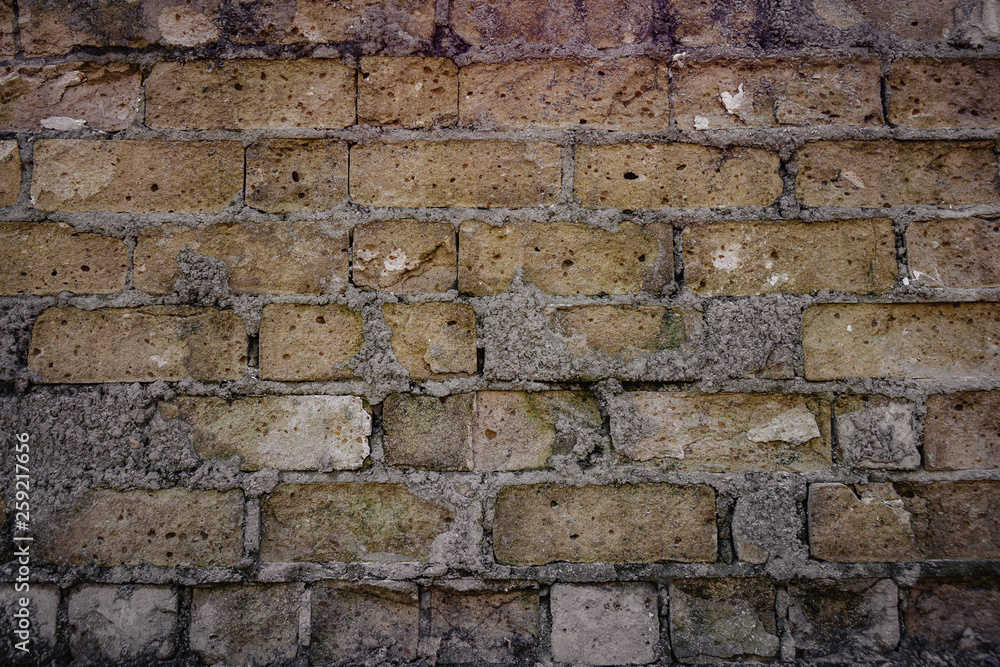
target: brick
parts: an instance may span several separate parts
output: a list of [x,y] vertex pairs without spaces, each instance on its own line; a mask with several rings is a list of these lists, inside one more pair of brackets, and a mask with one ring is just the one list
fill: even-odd
[[304,590],[302,583],[261,585],[241,584],[211,587],[196,587],[193,591],[189,634],[191,650],[210,664],[221,662],[229,664],[267,664],[293,661],[298,647],[299,609]]
[[146,124],[152,127],[187,129],[295,129],[302,128],[339,129],[355,124],[355,71],[336,60],[299,59],[295,60],[243,60],[168,62],[155,64],[146,82]]
[[496,558],[501,563],[511,565],[542,565],[558,561],[626,563],[657,562],[710,562],[716,560],[715,492],[708,486],[677,486],[666,484],[637,484],[639,485],[570,487],[549,485],[511,486],[502,489],[497,498],[493,533]]
[[876,58],[844,59],[821,58],[808,60],[770,59],[759,61],[713,61],[691,64],[672,70],[671,79],[675,93],[674,112],[678,127],[685,130],[724,129],[728,128],[831,125],[878,126],[882,124],[880,64]]
[[349,267],[349,234],[324,223],[302,221],[294,223],[278,222],[221,224],[193,228],[182,225],[166,225],[144,229],[139,236],[134,254],[134,288],[153,294],[171,294],[179,275],[177,256],[183,249],[221,260],[228,269],[228,283],[232,292],[240,294],[307,294],[340,293],[347,287]]
[[718,472],[734,472],[754,470],[776,470],[800,472],[831,469],[831,447],[829,427],[830,403],[828,397],[785,394],[697,394],[666,392],[637,392],[624,395],[622,409],[612,412],[611,428],[615,451],[627,459],[672,470]]
[[443,58],[401,57],[369,57],[361,59],[358,83],[358,98],[357,107],[358,123],[362,125],[396,126],[410,129],[453,126],[459,117],[458,103],[459,70],[451,60]]
[[379,586],[365,585],[353,585],[337,582],[324,582],[313,585],[311,592],[312,632],[309,650],[311,664],[339,664],[349,660],[362,661],[381,649],[388,660],[399,663],[416,659],[418,646],[419,598],[417,585],[404,582],[394,582]]
[[81,294],[106,294],[120,291],[125,288],[128,267],[127,248],[121,239],[89,233],[79,233],[69,224],[43,223],[0,223],[0,293],[7,295],[33,294],[50,295],[66,291]]
[[[3,591],[0,591],[0,610],[5,614],[4,619],[15,619],[14,614],[24,606],[19,603],[21,599],[26,597],[30,600],[27,606],[30,616],[31,632],[30,636],[31,642],[29,646],[35,655],[44,654],[55,649],[56,645],[57,616],[60,599],[60,590],[58,586],[32,583],[29,584],[30,595],[25,596],[25,592],[16,590],[13,585],[5,586]],[[8,640],[3,647],[7,651],[1,655],[10,659],[14,654],[13,641]],[[9,637],[14,638],[13,627],[11,627]]]
[[177,593],[167,586],[85,585],[70,594],[68,602],[69,644],[76,664],[104,664],[126,660],[171,658],[174,654],[178,609]]
[[841,395],[835,401],[837,441],[840,453],[839,462],[856,468],[894,470],[912,470],[918,467],[921,459],[919,451],[914,404],[905,400],[876,395]]
[[941,40],[948,36],[955,27],[956,12],[959,8],[960,0],[895,0],[879,3],[869,3],[858,0],[823,0],[815,4],[817,12],[827,23],[843,28],[865,22],[877,30],[886,31],[898,39],[929,41]]
[[475,46],[496,45],[519,41],[560,45],[572,41],[579,41],[601,49],[646,41],[652,36],[654,10],[652,0],[585,0],[582,4],[569,0],[555,0],[542,4],[528,0],[513,0],[502,4],[490,5],[472,0],[452,0],[449,15],[451,27],[463,40]]
[[348,364],[363,346],[362,321],[360,313],[338,305],[319,306],[290,304],[272,304],[264,307],[260,328],[260,375],[261,379],[290,381],[305,380],[334,380],[354,378],[354,371]]
[[656,586],[646,583],[574,585],[554,584],[550,591],[550,606],[552,618],[551,642],[554,662],[596,665],[648,664],[656,660],[659,641],[659,607]]
[[[71,308],[51,308],[40,314],[33,327],[28,367],[45,383],[143,382],[180,380],[188,376],[205,381],[233,380],[242,377],[247,361],[247,342],[244,324],[233,312],[182,306],[150,306],[136,309],[111,308],[88,311]],[[108,341],[115,341],[114,346],[108,346]]]
[[383,405],[383,417],[385,461],[390,466],[423,468],[437,470],[472,470],[472,429],[476,394],[470,393],[454,395],[442,398],[404,394],[393,394],[387,397]]
[[271,396],[228,399],[206,397],[182,397],[159,404],[159,411],[164,419],[178,419],[190,426],[193,447],[201,459],[240,457],[241,470],[253,470],[268,467],[284,470],[322,470],[355,469],[361,467],[369,453],[368,437],[371,433],[371,417],[361,398],[353,396]]
[[808,510],[809,514],[809,541],[811,556],[821,560],[852,563],[910,561],[922,560],[912,527],[910,514],[892,484],[882,483],[851,487],[836,483],[814,483],[809,486]]
[[241,491],[187,491],[178,487],[155,491],[140,490],[120,492],[101,489],[91,491],[72,509],[61,512],[53,519],[35,528],[40,561],[58,565],[79,564],[93,562],[102,567],[148,564],[165,567],[233,567],[243,555],[244,502]]
[[536,588],[498,592],[486,591],[459,591],[433,587],[430,591],[430,635],[439,642],[436,655],[438,664],[504,664],[521,663],[536,658],[539,640],[539,596]]
[[956,128],[990,128],[1000,125],[1000,103],[991,92],[1000,87],[1000,61],[987,59],[964,59],[960,60],[921,58],[896,60],[893,65],[888,81],[890,87],[889,120],[892,124],[921,129]]
[[377,562],[428,561],[434,539],[449,530],[455,514],[452,507],[418,498],[403,484],[353,482],[326,484],[282,484],[268,495],[262,503],[261,558],[266,561],[373,561]]
[[12,57],[15,53],[14,30],[15,17],[13,4],[0,3],[0,57]]
[[385,304],[382,308],[382,313],[391,332],[391,346],[397,361],[405,367],[413,380],[440,380],[452,377],[474,375],[477,370],[476,332],[475,315],[471,306],[463,304],[447,303],[422,303],[418,304]]
[[467,207],[516,207],[554,204],[559,194],[561,182],[561,148],[552,143],[519,143],[500,141],[420,141],[404,143],[358,145],[351,148],[350,192],[353,200],[359,204],[375,206],[424,207],[462,206]]
[[1000,287],[1000,268],[995,260],[1000,252],[1000,224],[996,221],[972,218],[914,222],[910,224],[906,233],[908,263],[911,279],[915,283],[934,287],[977,288]]
[[459,74],[459,114],[462,125],[502,129],[515,129],[531,127],[572,128],[642,131],[662,131],[668,128],[667,76],[665,71],[648,57],[607,60],[576,61],[570,60],[538,60],[475,64],[462,68]]
[[726,150],[699,145],[675,144],[625,144],[592,146],[580,145],[576,153],[575,197],[582,205],[589,208],[647,209],[746,206],[770,206],[782,192],[778,155],[761,149],[734,147]]
[[671,4],[674,34],[674,39],[683,46],[725,45],[730,46],[754,46],[763,41],[765,28],[770,22],[770,2],[732,3],[721,0],[679,0]]
[[834,142],[822,141],[807,144],[797,152],[795,158],[799,168],[796,180],[796,198],[806,206],[840,206],[885,207],[909,204],[971,204],[1000,202],[997,164],[991,142],[973,141],[844,141]]
[[10,206],[16,203],[19,197],[21,182],[21,162],[17,143],[14,139],[6,141],[0,141],[0,206]]
[[457,267],[456,233],[451,224],[410,220],[371,223],[354,229],[354,261],[352,269],[353,284],[400,294],[413,294],[443,292],[453,289],[456,283]]
[[670,627],[674,654],[682,662],[716,662],[720,659],[752,657],[766,659],[776,657],[779,645],[774,607],[776,595],[774,584],[767,579],[755,578],[724,578],[720,579],[676,579],[670,585]]
[[[856,377],[906,377],[913,378],[994,377],[1000,370],[1000,305],[989,303],[941,304],[835,304],[811,306],[803,313],[803,341],[806,379],[817,380]],[[850,355],[843,354],[843,350],[852,350]]]
[[798,657],[820,657],[841,653],[848,647],[883,653],[895,650],[900,638],[897,585],[890,579],[851,579],[833,580],[822,579],[812,581],[804,580],[790,582],[788,586],[789,600],[789,622]]
[[329,210],[345,202],[348,197],[348,148],[346,143],[325,139],[315,140],[275,139],[260,142],[249,147],[246,153],[246,199],[248,205],[270,213]]
[[924,429],[925,468],[929,470],[948,470],[1000,468],[1000,392],[961,392],[953,394],[939,394],[928,397],[926,405],[927,411]]
[[551,294],[589,295],[648,291],[658,295],[673,275],[672,227],[658,223],[642,226],[629,222],[621,222],[616,233],[579,224],[514,222],[497,227],[477,221],[462,222],[458,269],[459,291],[476,296],[495,294],[507,291],[514,276],[520,270],[525,281]]
[[104,65],[76,62],[38,67],[8,65],[3,68],[5,102],[0,113],[0,127],[10,130],[36,132],[45,129],[70,130],[86,126],[96,130],[111,131],[127,129],[139,109],[141,76],[137,66],[115,62]]
[[937,644],[962,640],[963,645],[971,639],[974,646],[959,646],[963,648],[973,648],[979,644],[996,646],[1000,639],[1000,580],[991,577],[962,579],[952,578],[921,578],[908,592],[904,618],[908,635],[922,642]]
[[853,293],[882,293],[890,291],[895,284],[897,271],[895,239],[891,221],[886,219],[821,222],[730,222],[694,225],[684,228],[683,250],[686,282],[696,292],[705,296],[733,295],[742,296],[770,293],[806,293],[824,290],[835,290]]
[[243,186],[243,149],[239,142],[229,141],[168,142],[153,141],[38,140],[34,150],[34,172],[31,190],[32,203],[43,211],[109,211],[135,213],[168,212],[220,212],[229,205]]
[[1000,481],[972,481],[965,482],[899,483],[895,484],[910,515],[914,534],[922,554],[929,559],[1000,559]]

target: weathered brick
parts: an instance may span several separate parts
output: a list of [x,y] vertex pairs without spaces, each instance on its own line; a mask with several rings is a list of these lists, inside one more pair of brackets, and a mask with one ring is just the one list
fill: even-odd
[[915,421],[915,405],[905,400],[875,395],[842,395],[837,398],[834,404],[838,445],[840,453],[839,462],[856,468],[871,469],[912,470],[919,466],[921,458],[918,449],[918,439]]
[[715,492],[708,486],[677,486],[666,484],[638,484],[640,485],[571,487],[548,485],[512,486],[501,489],[497,499],[493,531],[495,556],[499,562],[512,565],[541,565],[557,561],[626,563],[631,562],[709,562],[715,560],[717,551]]
[[352,378],[355,374],[348,364],[363,346],[362,322],[360,314],[344,306],[333,305],[323,306],[288,304],[272,304],[264,307],[260,328],[260,375],[262,379],[293,381],[300,380],[331,380]]
[[[991,578],[925,578],[918,580],[908,593],[905,609],[905,622],[908,635],[924,642],[939,645],[943,642],[961,641],[961,648],[974,648],[980,645],[995,646],[1000,642],[1000,579]],[[971,640],[972,646],[964,645]]]
[[570,41],[580,41],[601,49],[646,41],[652,36],[654,10],[652,0],[584,0],[578,3],[571,0],[553,0],[544,4],[527,0],[512,0],[506,3],[490,5],[472,0],[452,0],[449,17],[452,29],[465,41],[474,46],[503,44],[522,40],[528,43],[548,43],[560,45]]
[[955,27],[956,12],[959,8],[960,0],[893,0],[876,3],[865,2],[861,0],[817,0],[815,8],[820,17],[828,23],[840,28],[845,28],[864,22],[879,30],[886,31],[900,39],[927,41],[935,41],[947,37]]
[[546,60],[475,64],[462,68],[459,74],[459,114],[462,125],[504,129],[528,127],[577,128],[642,131],[666,131],[668,124],[667,78],[664,70],[648,57],[590,61]]
[[337,582],[326,582],[313,585],[311,593],[312,629],[309,653],[312,664],[340,664],[346,661],[362,661],[378,651],[384,651],[384,657],[393,662],[404,663],[417,657],[418,642],[419,598],[417,586],[407,582],[391,582],[378,586],[349,584]]
[[612,413],[611,429],[615,450],[628,459],[673,470],[691,470],[715,472],[736,472],[746,470],[779,470],[790,471],[829,470],[831,466],[831,448],[829,426],[830,402],[828,397],[785,394],[697,394],[665,392],[637,392],[624,395],[620,408]]
[[1000,392],[960,392],[962,393],[932,395],[926,400],[927,414],[924,429],[925,468],[929,470],[951,470],[985,468],[1000,468]]
[[298,648],[299,610],[304,589],[301,583],[260,585],[240,584],[193,589],[189,635],[191,650],[210,664],[221,662],[228,664],[268,664],[293,661]]
[[671,3],[672,25],[676,41],[685,46],[725,45],[730,46],[755,46],[763,40],[766,28],[770,22],[770,2],[745,2],[735,3],[724,0],[676,0]]
[[476,332],[475,315],[470,305],[451,303],[422,303],[418,304],[385,304],[382,308],[382,313],[391,332],[391,347],[396,358],[415,380],[440,380],[456,376],[466,376],[475,374],[477,370]]
[[451,224],[405,220],[373,223],[354,229],[352,277],[356,285],[405,294],[443,292],[455,288],[457,259],[456,233]]
[[471,431],[474,413],[475,393],[453,395],[442,398],[404,394],[393,394],[387,397],[383,405],[384,446],[386,463],[393,466],[402,466],[440,470],[472,470],[473,462],[472,458]]
[[358,396],[283,396],[228,399],[205,397],[182,397],[159,404],[159,411],[164,419],[180,419],[191,427],[193,447],[201,459],[239,455],[242,470],[255,470],[266,467],[288,470],[328,470],[360,468],[369,453],[368,437],[371,433],[371,416]]
[[659,641],[659,607],[656,586],[646,583],[576,585],[554,584],[550,592],[550,606],[552,617],[551,635],[553,659],[557,662],[594,665],[648,664],[656,660]]
[[576,153],[575,196],[582,205],[591,208],[647,209],[746,206],[767,206],[773,204],[782,191],[778,155],[761,149],[736,147],[725,150],[706,146],[676,143],[672,144],[625,144],[592,146],[580,145]]
[[721,129],[743,127],[772,127],[794,125],[832,125],[877,126],[882,124],[881,92],[881,69],[877,58],[866,58],[850,60],[823,58],[811,60],[769,59],[761,61],[714,61],[690,64],[673,70],[671,76],[674,93],[674,114],[679,128],[686,130]]
[[348,148],[346,143],[327,139],[313,140],[273,139],[251,145],[246,151],[246,198],[248,205],[270,213],[280,213],[327,210],[345,202],[348,197]]
[[59,565],[95,562],[100,566],[134,565],[147,564],[168,567],[233,567],[243,555],[244,502],[241,491],[188,491],[177,487],[155,491],[140,490],[120,492],[100,489],[92,491],[72,508],[35,527],[39,558],[43,562]]
[[788,586],[789,600],[788,618],[797,656],[802,657],[819,657],[841,653],[847,646],[884,653],[894,650],[900,638],[897,585],[890,579],[851,579],[833,580],[821,579],[812,581],[804,580],[790,582]]
[[243,149],[239,142],[229,141],[168,142],[154,141],[38,140],[34,150],[34,171],[30,197],[35,206],[45,211],[111,211],[135,213],[166,212],[221,212],[243,187]]
[[716,662],[720,659],[751,657],[766,659],[776,657],[779,645],[774,607],[776,595],[774,584],[767,579],[753,578],[726,578],[722,579],[677,579],[670,584],[670,624],[673,652],[682,663]]
[[910,518],[914,535],[921,552],[927,559],[1000,559],[1000,481],[970,481],[965,482],[895,483]]
[[147,228],[140,233],[134,255],[134,288],[153,294],[168,294],[174,292],[174,285],[179,276],[177,254],[185,250],[222,260],[228,268],[229,287],[235,293],[258,294],[314,294],[342,292],[348,283],[349,257],[349,234],[324,223],[303,221],[292,223],[278,222],[222,224],[193,228],[182,225],[167,225]]
[[9,206],[15,204],[19,197],[21,182],[21,162],[17,143],[14,139],[6,141],[0,141],[0,206]]
[[336,60],[299,59],[295,60],[245,60],[169,62],[155,64],[146,82],[146,123],[152,127],[188,129],[280,129],[303,128],[338,129],[355,124],[355,71]]
[[488,591],[464,591],[435,588],[430,590],[431,606],[430,633],[438,645],[436,656],[438,664],[504,664],[521,663],[535,658],[539,637],[539,596],[536,588],[517,590],[516,586],[509,586],[515,590],[498,592]]
[[993,377],[1000,371],[1000,305],[989,303],[940,304],[835,304],[811,306],[803,313],[803,342],[806,376],[809,381],[849,377],[908,377],[912,378]]
[[143,382],[180,380],[190,375],[196,379],[209,381],[239,379],[246,365],[247,340],[243,322],[233,312],[180,306],[149,306],[137,309],[115,308],[86,311],[69,307],[48,309],[39,316],[33,328],[28,363],[29,369],[46,383]]
[[995,261],[1000,252],[1000,224],[995,220],[974,218],[915,222],[911,223],[906,232],[908,263],[912,280],[918,284],[936,287],[975,288],[1000,287],[1000,265]]
[[79,233],[69,224],[43,223],[0,223],[0,293],[7,295],[30,294],[57,294],[64,291],[80,294],[113,293],[124,289],[128,267],[127,249],[123,240],[90,233]]
[[163,586],[141,586],[85,585],[70,594],[68,602],[69,642],[75,664],[96,665],[129,660],[150,660],[171,658],[174,654],[178,609],[177,594],[173,589]]
[[0,56],[5,57],[12,57],[15,53],[14,28],[15,18],[13,2],[0,2]]
[[458,104],[459,70],[451,60],[443,58],[401,57],[369,57],[361,59],[358,83],[358,98],[357,107],[358,123],[365,125],[396,126],[412,129],[430,127],[446,127],[456,124],[459,115]]
[[922,58],[896,60],[892,66],[892,72],[888,80],[890,88],[889,119],[891,123],[920,129],[956,128],[988,128],[1000,125],[1000,103],[993,92],[1000,87],[1000,60],[980,59],[953,60]]
[[105,65],[77,62],[38,67],[9,65],[2,70],[4,78],[4,103],[0,111],[0,128],[21,131],[38,131],[44,129],[71,130],[86,126],[97,130],[110,131],[126,129],[138,110],[141,77],[137,66],[115,62]]
[[465,221],[460,228],[461,241],[458,268],[459,291],[477,296],[496,294],[507,290],[515,274],[520,270],[525,281],[551,294],[598,294],[648,291],[657,294],[671,281],[673,273],[672,227],[657,223],[641,227],[631,222],[621,222],[616,233],[579,224],[514,222],[498,227],[476,221]]
[[454,508],[417,497],[403,484],[353,482],[329,484],[282,484],[267,496],[262,503],[261,558],[266,561],[373,561],[382,562],[405,561],[427,561],[431,555],[432,541],[449,529],[454,517]]
[[561,180],[561,151],[559,146],[549,143],[517,143],[501,141],[422,141],[405,143],[357,145],[351,148],[350,192],[354,202],[375,206],[420,207],[460,206],[473,207],[514,207],[553,204],[559,195]]
[[[30,620],[30,648],[34,656],[43,655],[56,648],[57,615],[60,599],[60,590],[58,586],[31,582],[29,585],[30,595],[25,596],[25,591],[17,591],[13,585],[5,586],[0,593],[0,609],[8,620],[12,632],[16,612],[24,608],[20,603],[22,598],[28,597],[29,602],[27,606]],[[6,649],[6,652],[0,654],[8,658],[12,657],[17,649],[12,646],[17,641],[11,641],[15,636],[10,632],[7,645],[0,645],[0,650]]]
[[796,181],[796,198],[807,206],[841,206],[886,207],[907,204],[971,204],[1000,202],[997,162],[992,149],[994,142],[972,141],[822,141],[807,144],[797,152],[798,174]]
[[683,247],[686,283],[700,294],[707,296],[729,295],[742,296],[775,292],[788,293],[805,293],[823,290],[836,290],[854,293],[884,293],[895,285],[897,272],[895,238],[891,221],[887,219],[824,222],[730,222],[689,226],[684,229]]
[[809,542],[812,557],[828,561],[853,562],[914,561],[921,560],[921,554],[911,524],[910,515],[892,484],[882,483],[851,487],[837,483],[814,483],[809,486],[808,510],[809,514]]

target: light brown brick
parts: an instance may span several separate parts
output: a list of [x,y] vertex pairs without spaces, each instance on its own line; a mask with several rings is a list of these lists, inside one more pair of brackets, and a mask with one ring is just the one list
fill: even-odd
[[383,416],[385,461],[390,466],[425,468],[437,470],[472,470],[473,466],[471,441],[476,397],[474,393],[454,395],[442,398],[404,394],[393,394],[387,397],[383,405]]
[[39,557],[43,562],[59,565],[79,564],[93,562],[102,567],[148,564],[165,567],[233,567],[243,556],[244,501],[241,491],[187,491],[178,487],[155,491],[138,490],[121,492],[102,489],[92,491],[72,509],[59,512],[53,519],[34,525]]
[[0,3],[0,57],[11,57],[15,54],[14,27],[15,20],[13,4]]
[[571,0],[555,0],[541,4],[530,0],[512,0],[505,3],[492,5],[474,0],[452,0],[449,17],[452,29],[465,41],[474,46],[503,44],[522,40],[528,43],[548,43],[558,45],[574,40],[590,44],[601,49],[646,41],[652,36],[654,11],[651,0],[586,0],[579,4]]
[[770,293],[805,293],[828,290],[867,294],[888,292],[895,285],[897,273],[895,238],[891,221],[885,219],[822,222],[731,222],[695,225],[684,228],[683,247],[686,284],[703,296],[733,295],[740,296]]
[[709,486],[676,486],[665,484],[566,487],[550,485],[513,486],[502,489],[497,498],[493,533],[496,558],[501,563],[513,565],[541,565],[557,561],[627,563],[680,561],[685,562],[708,562],[716,559],[715,493]]
[[429,560],[433,540],[449,529],[455,514],[452,508],[417,497],[403,484],[363,483],[280,485],[262,503],[261,558],[266,561],[371,561],[384,562]]
[[652,353],[681,346],[688,338],[691,328],[688,322],[688,313],[680,310],[658,306],[596,306],[562,307],[553,308],[549,313],[549,319],[556,331],[566,338],[572,356],[603,355],[614,358],[633,359],[644,353]]
[[961,0],[891,0],[875,3],[852,0],[820,0],[815,3],[816,12],[827,22],[843,29],[866,21],[875,29],[887,32],[898,39],[928,41],[942,40],[950,34],[955,27],[955,19]]
[[456,234],[452,224],[411,220],[372,223],[354,229],[352,277],[355,285],[403,294],[413,294],[442,292],[455,288],[457,260]]
[[140,72],[137,66],[114,62],[105,65],[77,62],[35,67],[9,65],[3,69],[5,102],[0,110],[0,128],[21,131],[39,131],[43,129],[69,130],[84,127],[105,131],[124,130],[137,113],[140,97]]
[[672,227],[657,223],[641,227],[631,222],[619,223],[617,232],[610,232],[580,224],[515,222],[496,227],[477,221],[465,221],[460,227],[459,291],[477,296],[496,294],[507,290],[515,274],[520,270],[525,281],[551,294],[598,294],[648,291],[657,294],[671,281],[673,272]]
[[686,130],[722,129],[744,127],[772,127],[794,125],[830,125],[877,126],[882,124],[881,91],[881,69],[877,58],[864,58],[855,60],[835,59],[796,60],[770,59],[759,61],[714,61],[690,64],[673,70],[671,76],[674,89],[674,114],[679,128]]
[[929,559],[1000,559],[1000,481],[960,481],[923,483],[903,482],[895,484],[910,517],[916,541],[923,556]]
[[355,71],[336,60],[300,59],[296,60],[249,60],[168,62],[155,64],[146,82],[146,124],[152,127],[188,129],[281,129],[304,128],[338,129],[355,124]]
[[893,399],[886,396],[845,394],[838,397],[833,405],[836,415],[836,429],[840,463],[863,469],[912,470],[919,466],[921,458],[918,448],[919,440],[917,432],[914,404],[904,399]]
[[953,394],[940,394],[929,396],[926,404],[927,412],[924,429],[925,468],[929,470],[952,470],[1000,468],[1000,392],[962,392]]
[[43,211],[111,211],[135,213],[166,212],[221,212],[243,187],[243,149],[238,141],[165,142],[154,141],[38,140],[34,150],[34,171],[31,192],[32,202]]
[[1000,287],[1000,264],[995,260],[1000,254],[1000,221],[975,218],[936,220],[911,223],[906,232],[908,262],[911,279],[918,284],[939,287],[972,288]]
[[350,193],[356,203],[376,206],[421,207],[454,206],[481,207],[516,207],[552,204],[559,195],[561,176],[561,151],[559,146],[549,143],[519,143],[500,141],[423,141],[406,143],[358,145],[351,148]]
[[418,649],[419,597],[417,586],[406,582],[393,582],[378,586],[352,585],[342,582],[323,582],[313,585],[311,593],[312,634],[309,649],[310,660],[315,664],[339,664],[349,660],[362,661],[382,649],[389,660],[403,663],[416,658]]
[[201,459],[240,457],[241,470],[253,470],[268,467],[284,470],[320,470],[355,469],[361,467],[369,453],[368,437],[371,433],[371,416],[359,396],[267,396],[226,399],[210,397],[182,397],[159,404],[159,412],[164,419],[179,419],[191,427],[192,445]]
[[369,57],[361,59],[358,83],[358,98],[357,107],[358,123],[364,125],[397,126],[407,128],[446,127],[456,124],[459,115],[458,104],[459,70],[451,60],[443,58],[401,57]]
[[21,182],[21,164],[18,146],[16,140],[0,141],[0,206],[9,206],[15,204],[19,197]]
[[834,304],[811,306],[803,313],[803,342],[806,379],[817,380],[856,377],[906,377],[913,378],[994,377],[1000,370],[1000,305],[991,303],[936,304]]
[[471,306],[463,304],[445,303],[424,303],[420,304],[385,304],[381,310],[388,326],[392,332],[391,345],[396,358],[407,370],[414,380],[440,380],[452,377],[474,375],[477,370],[476,332],[475,315]]
[[628,410],[612,411],[612,435],[615,451],[628,459],[673,470],[687,470],[717,472],[737,472],[747,470],[774,470],[799,472],[831,469],[830,402],[828,397],[785,394],[697,394],[666,392],[637,392],[624,395]]
[[992,149],[993,142],[971,141],[846,141],[834,142],[822,141],[808,144],[797,152],[798,174],[796,181],[796,198],[807,206],[841,206],[886,207],[905,204],[971,204],[1000,202],[997,161]]
[[112,293],[124,289],[128,265],[126,246],[122,240],[91,233],[79,233],[69,224],[43,223],[0,223],[0,293],[7,295],[30,294],[56,294],[65,291],[81,294]]
[[670,603],[670,629],[674,653],[682,663],[718,662],[722,659],[741,658],[748,656],[765,659],[776,657],[780,644],[774,610],[776,597],[775,586],[769,579],[742,577],[713,579],[680,579],[672,581],[669,589]]
[[188,376],[205,381],[233,380],[242,377],[247,361],[247,338],[243,322],[233,312],[182,306],[148,306],[139,309],[111,308],[88,311],[67,307],[47,309],[36,321],[32,333],[28,362],[29,369],[45,383],[143,382],[180,380]]
[[475,64],[462,68],[459,75],[459,113],[462,125],[504,129],[528,127],[577,128],[642,131],[666,131],[668,124],[667,78],[665,70],[648,58],[623,58],[615,60],[574,61],[568,60],[535,60],[490,64]]
[[582,205],[591,208],[651,209],[744,206],[767,206],[773,204],[782,191],[778,155],[761,149],[736,147],[725,150],[692,144],[616,144],[618,145],[578,146],[576,155],[575,196]]
[[437,645],[436,656],[438,664],[511,664],[531,660],[535,657],[539,642],[539,595],[536,588],[497,591],[481,590],[459,591],[433,587],[430,591],[430,641]]
[[275,139],[261,142],[248,147],[246,155],[246,198],[248,205],[272,213],[327,210],[345,202],[348,196],[348,148],[346,143],[324,139],[314,140]]
[[922,129],[955,128],[988,128],[1000,126],[1000,102],[994,92],[1000,87],[1000,60],[982,59],[953,60],[922,58],[897,60],[893,63],[890,77],[889,119],[892,124]]
[[924,642],[939,645],[944,642],[968,640],[970,630],[974,644],[968,648],[977,648],[983,645],[996,646],[1000,641],[1000,580],[995,577],[946,578],[921,578],[908,593],[905,608],[905,624],[908,635]]
[[892,484],[884,483],[852,487],[837,483],[814,483],[809,486],[808,509],[809,540],[811,557],[822,560],[841,562],[880,562],[917,561],[922,559],[910,520],[910,515]]
[[209,663],[244,664],[270,664],[294,660],[298,647],[299,613],[304,587],[301,583],[262,585],[238,584],[210,587],[197,587],[193,590],[189,633],[191,650]]
[[168,225],[146,228],[139,237],[134,254],[134,288],[153,294],[168,294],[174,292],[174,284],[179,275],[176,257],[183,249],[221,260],[228,266],[229,287],[234,293],[257,294],[314,294],[342,292],[348,283],[349,253],[349,234],[324,223],[303,221],[292,223],[276,222],[223,224],[192,228],[182,225]]
[[348,363],[361,349],[363,342],[361,315],[344,306],[333,305],[323,306],[288,304],[271,304],[264,308],[260,328],[260,375],[261,379],[290,381],[309,380],[334,380],[352,378],[354,374]]

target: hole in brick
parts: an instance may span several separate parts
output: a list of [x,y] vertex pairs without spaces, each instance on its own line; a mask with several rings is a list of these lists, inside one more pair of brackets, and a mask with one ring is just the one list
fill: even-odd
[[90,271],[90,267],[87,265],[82,265],[81,267],[81,271],[85,272],[89,272]]
[[291,176],[292,176],[293,183],[294,182],[299,182],[300,180],[300,176],[298,172],[297,171],[293,171]]
[[157,192],[158,190],[159,189],[157,184],[153,184],[150,186],[150,190],[153,192]]
[[550,502],[550,507],[556,507],[558,506],[558,502],[554,500],[553,500],[551,501]]
[[57,270],[53,270],[51,273],[51,276],[57,276]]
[[457,323],[457,321],[455,320],[451,320],[447,321],[447,323],[448,326],[455,326]]
[[575,540],[579,538],[579,535],[577,534],[571,534],[570,537],[571,540]]
[[630,171],[623,174],[623,178],[626,180],[634,180],[638,179],[638,175]]
[[646,259],[645,253],[641,255],[639,255],[637,259],[640,263],[644,262]]
[[562,263],[562,267],[564,268],[568,268],[572,266],[573,266],[574,262],[571,260],[566,259]]
[[326,322],[324,317],[322,316],[318,316],[316,319],[316,323],[321,324],[325,324]]
[[237,84],[234,84],[234,89],[238,91],[244,90],[243,89],[243,85],[239,83],[235,83]]
[[580,119],[579,122],[579,124],[587,124],[587,120],[585,119]]
[[493,439],[497,436],[496,432],[490,429],[486,429],[485,432],[485,436],[489,439]]

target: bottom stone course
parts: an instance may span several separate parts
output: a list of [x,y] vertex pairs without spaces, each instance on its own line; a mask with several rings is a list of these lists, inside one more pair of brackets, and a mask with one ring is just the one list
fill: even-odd
[[465,591],[437,588],[430,590],[431,608],[431,636],[422,649],[431,655],[435,654],[438,664],[471,663],[475,664],[525,662],[534,659],[538,651],[539,635],[539,594],[535,587],[505,591],[489,591],[475,590]]
[[798,656],[826,656],[854,648],[882,653],[893,650],[899,642],[900,632],[898,613],[898,588],[892,580],[850,579],[841,581],[821,580],[793,582],[789,584],[789,622]]
[[170,659],[175,654],[178,604],[176,591],[168,587],[156,586],[151,587],[102,585],[87,585],[70,594],[68,605],[69,637],[70,649],[76,664],[98,665],[127,660]]
[[397,582],[383,586],[353,585],[334,582],[316,584],[312,590],[312,624],[309,661],[313,664],[339,664],[345,661],[362,661],[368,658],[378,658],[405,663],[416,658],[418,646],[418,629],[420,612],[418,590],[415,584]]

